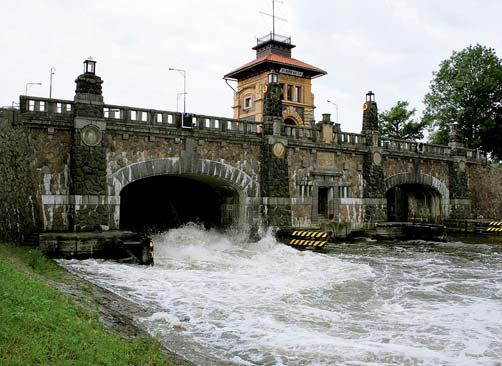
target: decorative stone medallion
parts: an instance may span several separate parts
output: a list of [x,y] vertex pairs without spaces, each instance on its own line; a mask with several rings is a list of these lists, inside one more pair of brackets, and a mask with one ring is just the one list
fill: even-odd
[[285,148],[284,144],[278,142],[273,145],[272,151],[275,157],[279,158],[283,158],[285,154]]
[[466,167],[466,165],[465,161],[461,160],[460,162],[459,160],[459,166],[458,164],[459,170],[460,172],[464,172]]
[[94,125],[87,125],[81,129],[81,138],[83,143],[88,146],[96,146],[100,144],[102,140],[102,133],[98,127]]
[[378,166],[381,165],[382,161],[382,156],[379,152],[375,152],[373,155],[373,164]]

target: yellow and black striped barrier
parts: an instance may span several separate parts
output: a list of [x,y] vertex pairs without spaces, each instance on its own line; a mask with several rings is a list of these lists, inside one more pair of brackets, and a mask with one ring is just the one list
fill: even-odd
[[330,236],[328,232],[318,231],[293,230],[290,234],[290,238],[287,244],[292,246],[297,247],[304,249],[324,249]]
[[324,248],[327,242],[328,241],[320,240],[315,240],[295,239],[291,239],[288,244],[292,246],[307,247],[322,249]]
[[488,224],[488,228],[487,226],[484,231],[486,233],[502,233],[502,221],[493,221]]
[[291,236],[298,237],[316,239],[321,240],[319,239],[323,239],[327,240],[329,236],[327,232],[307,231],[296,230],[291,233]]

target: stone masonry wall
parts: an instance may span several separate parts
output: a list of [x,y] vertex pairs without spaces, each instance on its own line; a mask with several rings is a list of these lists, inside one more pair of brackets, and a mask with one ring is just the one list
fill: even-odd
[[[336,227],[343,225],[348,225],[350,229],[362,227],[364,218],[363,189],[364,184],[362,175],[363,161],[363,155],[355,153],[310,148],[290,147],[288,151],[289,177],[289,187],[292,200],[292,222],[294,227],[309,227],[319,225],[329,225]],[[317,216],[318,204],[318,187],[332,187],[334,196],[329,205],[329,216],[321,219]],[[341,196],[342,192],[346,196]]]
[[42,227],[40,198],[37,194],[37,178],[34,167],[34,155],[30,140],[26,130],[22,128],[5,128],[0,130],[0,242],[21,242],[26,234],[39,231]]
[[471,200],[471,213],[473,218],[502,219],[502,169],[494,167],[475,164],[468,164],[468,171],[469,197]]
[[38,176],[37,193],[44,204],[42,212],[42,217],[45,229],[58,231],[69,229],[69,221],[71,214],[69,211],[70,175],[70,171],[69,167],[70,163],[71,135],[70,130],[55,130],[50,133],[45,129],[30,129],[30,136],[32,147],[34,151],[35,168]]

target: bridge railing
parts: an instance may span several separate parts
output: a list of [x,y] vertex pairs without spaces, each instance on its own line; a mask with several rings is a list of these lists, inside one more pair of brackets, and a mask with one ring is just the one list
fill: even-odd
[[404,140],[384,138],[380,140],[380,146],[388,150],[392,150],[402,152],[406,151],[418,153],[426,155],[451,156],[452,155],[459,156],[463,156],[469,159],[479,160],[485,158],[485,154],[483,151],[475,149],[459,148],[454,149],[450,146],[417,142]]
[[403,152],[411,152],[427,154],[436,155],[451,155],[451,147],[443,145],[437,145],[405,140],[386,138],[382,138],[380,141],[380,147],[389,150],[393,150]]
[[339,132],[334,131],[333,136],[333,141],[335,144],[346,145],[355,145],[364,146],[366,143],[366,138],[364,135],[355,133]]
[[313,128],[309,126],[295,126],[283,123],[281,126],[283,128],[285,136],[296,139],[303,140],[315,140],[315,136],[317,132],[317,130],[315,127]]
[[[126,106],[104,105],[103,110],[104,119],[120,123],[136,123],[140,125],[156,126],[170,128],[177,128],[181,126],[182,113],[162,110],[136,108]],[[398,139],[382,138],[379,143],[380,147],[392,151],[418,153],[426,155],[447,156],[463,156],[470,160],[479,160],[486,159],[486,155],[483,151],[464,148],[453,148],[449,146],[424,143]],[[234,134],[260,134],[263,129],[262,123],[258,122],[211,116],[190,114],[193,127],[200,130],[219,131]],[[74,102],[70,100],[29,96],[20,96],[20,113],[31,112],[53,114],[64,116],[72,115],[74,110]],[[321,130],[316,126],[295,126],[282,124],[282,129],[287,137],[299,140],[319,141]],[[334,131],[332,144],[351,146],[366,146],[366,137],[362,134]]]
[[245,134],[254,134],[261,133],[262,129],[262,124],[254,121],[240,120],[218,117],[203,115],[197,115],[192,117],[193,126],[202,129],[216,130],[223,131],[228,133]]
[[[321,132],[318,126],[296,126],[292,125],[282,124],[285,136],[296,139],[301,140],[307,140],[316,141],[320,140],[320,134]],[[364,146],[366,142],[365,136],[361,134],[344,132],[333,132],[332,144],[344,145],[359,146]]]
[[[112,105],[105,105],[103,110],[104,118],[118,122],[145,124],[175,128],[181,126],[182,113],[162,110],[143,109]],[[239,120],[227,118],[196,114],[187,114],[186,118],[190,118],[192,127],[197,129],[204,130],[219,131],[238,134],[255,134],[261,132],[261,124],[253,121]]]
[[20,96],[20,113],[31,112],[41,112],[57,114],[73,114],[73,101],[60,99],[48,98],[29,96]]

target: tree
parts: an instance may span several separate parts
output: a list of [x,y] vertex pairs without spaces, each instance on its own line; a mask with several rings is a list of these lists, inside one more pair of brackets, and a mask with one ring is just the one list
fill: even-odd
[[399,101],[392,108],[379,114],[379,127],[381,136],[391,138],[410,140],[415,140],[423,138],[423,131],[426,126],[425,122],[421,121],[415,121],[412,119],[417,110],[415,109],[409,110],[409,102],[405,101]]
[[458,122],[460,136],[468,148],[479,148],[490,153],[495,157],[502,158],[502,61],[497,56],[494,50],[480,45],[470,46],[459,52],[453,52],[452,56],[440,63],[439,71],[433,73],[433,79],[430,84],[430,91],[425,97],[424,102],[425,106],[424,119],[431,127],[430,142],[444,144],[448,142],[449,125],[453,122]]

